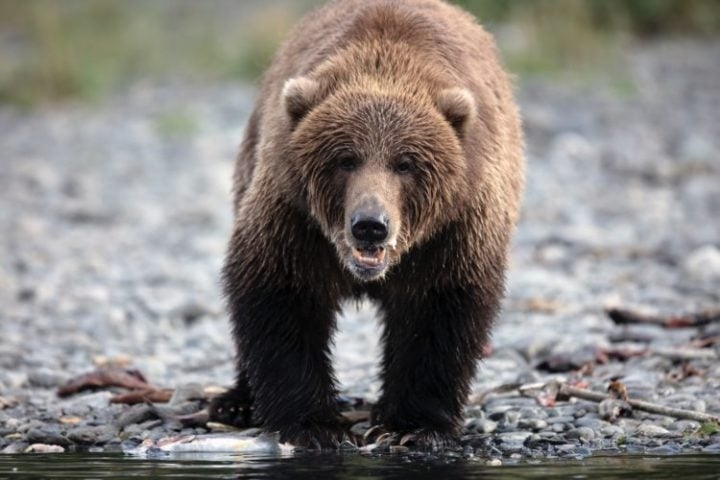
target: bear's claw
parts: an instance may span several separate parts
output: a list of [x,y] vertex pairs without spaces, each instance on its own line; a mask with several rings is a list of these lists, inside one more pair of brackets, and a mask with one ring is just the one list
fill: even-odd
[[380,449],[386,449],[392,446],[405,446],[415,450],[434,452],[456,448],[460,445],[457,440],[452,434],[426,429],[419,429],[407,432],[397,432],[387,431],[380,425],[375,425],[366,431],[363,438],[368,444],[374,443]]
[[209,405],[209,420],[212,421],[241,428],[247,428],[255,426],[252,421],[252,405],[251,400],[245,392],[238,391],[237,389],[232,389],[214,398]]

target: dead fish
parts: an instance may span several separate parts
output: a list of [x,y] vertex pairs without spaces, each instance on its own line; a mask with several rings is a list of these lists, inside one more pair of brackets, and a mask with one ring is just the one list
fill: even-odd
[[124,449],[124,453],[131,455],[152,455],[160,452],[173,453],[239,453],[272,454],[292,453],[294,446],[287,444],[279,444],[279,433],[262,433],[257,436],[250,436],[239,433],[222,433],[215,434],[192,435],[169,437],[154,441],[147,439],[135,448]]

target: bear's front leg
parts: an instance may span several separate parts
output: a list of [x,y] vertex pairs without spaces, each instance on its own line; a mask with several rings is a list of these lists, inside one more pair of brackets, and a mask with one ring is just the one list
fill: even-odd
[[408,299],[400,295],[388,296],[380,300],[384,313],[384,356],[382,366],[383,393],[373,412],[373,423],[394,434],[396,441],[404,439],[421,448],[436,449],[455,445],[462,425],[462,414],[476,366],[495,314],[496,299],[489,304],[482,302],[479,290],[469,287],[419,293]]
[[329,343],[334,324],[334,312],[331,306],[315,299],[308,293],[286,289],[262,292],[236,293],[230,291],[229,298],[233,331],[242,363],[253,397],[253,421],[268,431],[279,431],[281,441],[305,448],[335,448],[342,439],[343,432],[338,421],[339,414],[336,402],[337,393],[330,358]]

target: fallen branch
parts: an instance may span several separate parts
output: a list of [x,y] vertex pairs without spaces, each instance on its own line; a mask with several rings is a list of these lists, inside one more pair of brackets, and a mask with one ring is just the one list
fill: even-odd
[[712,335],[712,336],[697,338],[687,343],[687,347],[692,348],[707,348],[715,346],[720,344],[720,335]]
[[685,360],[714,360],[718,358],[718,351],[711,349],[676,348],[668,347],[670,348],[656,348],[652,350],[653,354],[676,361]]
[[659,356],[675,361],[704,360],[715,360],[720,356],[716,350],[688,345],[679,347],[650,348],[646,347],[635,348],[631,347],[611,348],[597,348],[595,355],[595,361],[600,364],[606,364],[611,360],[626,361],[632,357]]
[[[695,420],[701,422],[713,422],[720,425],[720,416],[697,411],[674,408],[660,405],[640,400],[628,399],[627,403],[635,409],[647,412],[671,417],[681,419]],[[596,402],[601,402],[607,399],[608,395],[604,393],[596,392],[581,388],[574,387],[561,383],[558,388],[558,394]]]
[[152,385],[148,384],[145,378],[140,371],[132,369],[106,368],[101,368],[92,372],[75,377],[59,388],[57,394],[61,397],[66,397],[88,389],[93,389],[109,387],[121,387],[134,390],[156,389]]
[[154,388],[149,388],[141,389],[115,395],[110,398],[110,403],[126,404],[131,405],[150,402],[153,403],[167,403],[171,398],[174,390],[170,389],[159,389],[152,387]]
[[620,308],[610,308],[605,311],[616,325],[645,324],[656,325],[667,329],[694,327],[700,327],[715,322],[720,322],[720,309],[709,310],[701,312],[665,317],[646,314],[635,310]]

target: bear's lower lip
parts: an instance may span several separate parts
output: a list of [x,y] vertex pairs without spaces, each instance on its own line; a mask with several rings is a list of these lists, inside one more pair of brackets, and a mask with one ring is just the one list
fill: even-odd
[[370,247],[364,247],[360,248],[356,247],[351,248],[352,263],[355,270],[363,276],[373,276],[383,271],[387,264],[387,257],[385,247],[375,246]]

